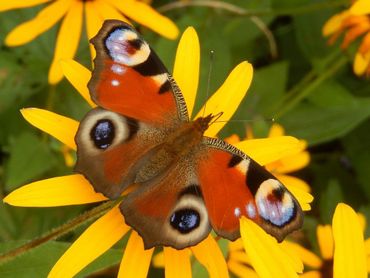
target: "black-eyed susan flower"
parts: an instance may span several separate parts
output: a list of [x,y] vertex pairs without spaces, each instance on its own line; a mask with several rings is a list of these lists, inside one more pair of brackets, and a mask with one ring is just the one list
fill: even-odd
[[320,252],[320,256],[296,243],[290,242],[284,242],[286,248],[289,249],[301,259],[306,267],[306,271],[300,277],[309,278],[318,278],[323,277],[328,278],[361,277],[365,278],[370,272],[369,266],[370,256],[370,239],[364,240],[365,219],[363,215],[357,213],[348,205],[341,203],[337,205],[332,221],[332,225],[318,225],[317,230],[317,240]]
[[352,6],[348,9],[331,17],[325,24],[323,28],[323,35],[329,37],[329,44],[333,43],[338,39],[341,34],[344,34],[344,38],[341,47],[345,49],[358,38],[363,37],[355,56],[353,67],[355,74],[359,76],[363,75],[370,76],[370,2],[367,0],[358,0],[353,2]]
[[[86,229],[83,233],[70,247],[54,266],[50,273],[50,277],[67,277],[75,275],[87,265],[109,249],[126,234],[132,229],[126,225],[120,209],[116,206]],[[107,199],[101,194],[95,192],[92,186],[82,175],[74,174],[67,176],[57,177],[28,184],[16,190],[7,196],[4,200],[8,204],[27,207],[32,206],[40,207],[73,205],[99,202]],[[180,251],[164,246],[164,260],[166,277],[191,277],[191,272],[190,258],[191,254],[207,269],[211,277],[228,277],[228,272],[226,262],[214,238],[211,235],[197,245]],[[215,92],[207,103],[207,111],[217,112],[224,111],[222,122],[212,125],[206,132],[206,136],[215,136],[235,111],[248,90],[252,79],[253,71],[252,66],[246,62],[241,62],[229,75],[221,87]],[[177,51],[174,69],[174,77],[182,90],[190,115],[192,112],[198,85],[200,56],[198,36],[193,28],[188,28],[182,37]],[[76,149],[74,138],[78,128],[78,121],[41,109],[29,108],[21,111],[25,119],[35,126],[51,135],[72,149]],[[120,277],[146,277],[153,252],[153,248],[145,251],[142,239],[134,230],[131,234],[124,252],[118,275]],[[257,148],[253,157],[263,164],[268,163],[288,154],[296,153],[300,146],[299,141],[292,137],[286,136],[264,140],[263,146],[260,140],[250,140],[246,146]],[[67,78],[87,101],[90,105],[94,106],[90,99],[87,84],[91,76],[91,72],[79,64],[71,60],[62,62],[63,71]],[[250,237],[256,237],[264,247],[274,245],[264,245],[259,233],[267,234],[251,221],[244,219],[241,223],[241,233],[245,240],[250,241]],[[283,260],[291,274],[301,270],[297,263],[289,260]],[[238,145],[241,149],[246,150],[242,140]],[[276,240],[269,236],[269,243],[276,244]],[[252,252],[253,256],[259,257],[258,252]],[[301,204],[306,201],[297,196]],[[270,156],[266,155],[266,150],[270,150]],[[265,257],[267,250],[262,248]],[[273,253],[282,258],[280,253]]]
[[[370,261],[370,237],[364,242],[363,233],[366,221],[363,215],[355,213],[352,208],[344,204],[339,204],[337,207],[333,217],[333,225],[318,225],[317,230],[317,238],[320,254],[318,255],[296,243],[286,240],[280,244],[280,248],[291,257],[299,258],[305,264],[305,272],[299,277],[310,278],[323,278],[366,277],[370,271],[369,263]],[[240,239],[229,244],[229,253],[227,261],[228,267],[230,271],[239,277],[259,277],[252,267],[252,262],[249,255],[243,249],[243,241]],[[275,275],[272,277],[280,277]]]
[[[6,45],[11,46],[17,46],[22,45],[31,41],[49,29],[59,21],[63,20],[58,33],[53,60],[49,72],[49,83],[56,84],[62,79],[63,75],[59,62],[62,59],[69,59],[73,58],[77,50],[81,34],[84,15],[86,19],[86,28],[88,39],[94,37],[106,19],[116,19],[129,22],[126,17],[148,28],[169,39],[175,39],[178,35],[178,29],[174,23],[168,18],[160,14],[143,1],[139,0],[92,0],[88,1],[80,0],[24,0],[20,1],[1,1],[0,6],[0,11],[30,7],[44,3],[49,3],[34,18],[17,26],[6,36],[5,41]],[[91,46],[91,51],[94,51]]]

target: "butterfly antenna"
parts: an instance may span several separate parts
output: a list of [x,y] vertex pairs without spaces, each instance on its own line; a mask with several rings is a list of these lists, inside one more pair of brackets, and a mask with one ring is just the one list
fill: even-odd
[[210,84],[212,72],[213,64],[214,55],[214,51],[212,49],[210,52],[210,61],[208,74],[207,81],[206,97],[206,101],[204,106],[203,109],[203,113],[202,117],[204,117],[206,111],[206,107],[209,95],[210,88]]
[[224,122],[222,121],[218,121],[218,120],[223,114],[223,112],[220,112],[215,115],[213,117],[212,122],[211,120],[210,125],[217,122]]
[[249,123],[247,122],[252,122],[263,121],[270,122],[274,123],[275,122],[275,118],[263,118],[261,119],[252,119],[246,120],[248,119],[242,120],[244,119],[227,120],[221,120],[220,121],[218,120],[213,122],[241,122],[243,123],[244,122]]

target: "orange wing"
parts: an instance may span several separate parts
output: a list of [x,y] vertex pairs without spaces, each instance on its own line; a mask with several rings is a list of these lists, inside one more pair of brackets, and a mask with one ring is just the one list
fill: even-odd
[[207,213],[201,193],[193,167],[187,158],[183,158],[161,175],[137,186],[135,190],[127,195],[120,206],[120,208],[125,218],[126,223],[135,229],[142,237],[146,249],[156,246],[170,246],[177,249],[182,249],[186,247],[192,246],[198,243],[208,236],[210,229]]
[[275,237],[280,241],[289,233],[301,227],[303,218],[301,209],[297,201],[294,197],[273,175],[242,152],[226,142],[217,139],[205,138],[204,141],[205,146],[202,157],[199,161],[197,172],[203,196],[207,209],[211,224],[216,233],[233,241],[240,236],[239,229],[239,217],[244,216],[254,221],[269,233]]
[[91,41],[95,48],[97,53],[94,63],[95,67],[92,78],[88,85],[92,100],[98,105],[104,108],[138,120],[153,124],[162,124],[177,120],[188,121],[188,116],[185,103],[182,94],[172,78],[168,73],[165,67],[149,46],[131,26],[120,21],[114,20],[107,20],[97,35]]

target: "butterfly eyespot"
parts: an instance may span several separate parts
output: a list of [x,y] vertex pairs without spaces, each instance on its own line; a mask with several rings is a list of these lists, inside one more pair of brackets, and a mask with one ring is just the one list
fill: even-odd
[[200,224],[200,214],[196,211],[192,209],[181,209],[176,211],[175,211],[170,218],[170,223],[173,228],[177,230],[182,234],[186,234],[197,228]]
[[102,119],[97,122],[92,129],[90,133],[90,136],[96,147],[100,149],[107,149],[112,143],[115,137],[115,128],[113,124],[110,120],[106,119]]
[[146,42],[139,38],[136,32],[133,31],[124,27],[114,29],[110,32],[106,38],[104,43],[109,55],[113,60],[115,62],[124,65],[130,66],[134,66],[142,63],[147,60],[147,59],[150,54],[150,49]]
[[258,210],[261,217],[275,226],[280,227],[284,226],[295,218],[295,204],[292,198],[289,193],[285,191],[279,182],[275,179],[268,179],[262,183],[255,197]]

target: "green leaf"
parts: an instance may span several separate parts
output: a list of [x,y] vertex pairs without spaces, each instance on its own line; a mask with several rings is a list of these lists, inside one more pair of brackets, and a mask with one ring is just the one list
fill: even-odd
[[369,184],[370,178],[369,164],[370,158],[370,138],[369,127],[370,121],[367,121],[357,128],[354,131],[343,138],[343,145],[345,149],[352,167],[353,167],[355,173],[355,177],[369,201],[370,199],[370,188]]
[[[326,38],[324,38],[321,31],[324,24],[329,19],[332,14],[330,11],[324,10],[315,13],[314,16],[311,14],[305,14],[299,15],[294,17],[294,21],[293,23],[296,37],[298,44],[306,58],[314,64],[321,64],[321,59],[330,53],[333,52],[333,48],[327,45]],[[316,0],[311,2],[317,2]]]
[[52,153],[46,144],[42,142],[40,138],[31,133],[23,133],[11,142],[9,151],[10,153],[10,158],[6,166],[6,189],[9,190],[13,189],[22,184],[35,178],[44,173],[53,167],[55,163],[55,159]]
[[273,109],[279,101],[283,95],[283,94],[286,89],[288,74],[288,62],[279,62],[256,70],[254,74],[253,80],[247,96],[245,100],[245,106],[243,106],[243,110],[255,111],[267,117],[271,117],[272,116]]
[[[30,250],[25,254],[7,262],[1,265],[0,266],[0,277],[5,278],[21,278],[46,277],[49,272],[57,261],[69,247],[71,243],[65,243],[52,241],[44,245]],[[90,274],[104,269],[119,263],[122,257],[122,251],[120,250],[111,249],[92,263],[80,273],[76,277],[85,277]],[[5,250],[9,250],[25,242],[9,242],[0,244],[0,252],[4,252]]]
[[353,96],[343,87],[334,81],[330,81],[324,83],[316,89],[311,95],[308,103],[302,103],[280,119],[288,134],[307,140],[310,145],[326,142],[343,136],[352,130],[370,116],[370,98],[357,98]]
[[308,0],[297,0],[293,1],[289,0],[272,0],[271,2],[272,7],[277,10],[282,9],[293,8],[300,7],[305,4],[310,3]]
[[320,214],[321,218],[324,223],[331,223],[332,217],[335,209],[338,203],[343,201],[343,194],[338,181],[333,179],[334,180],[330,180],[328,185],[327,186],[325,191],[323,191],[320,197]]
[[[268,131],[273,116],[272,112],[285,90],[287,80],[288,64],[285,62],[280,62],[255,70],[253,80],[246,97],[244,98],[232,119],[238,122],[231,122],[226,125],[221,132],[221,137],[225,137],[235,133],[244,136],[245,134],[245,127],[247,122],[253,122],[254,131],[260,128],[260,130]],[[266,135],[266,132],[256,132],[256,136]],[[240,121],[247,121],[244,123],[238,121]]]

